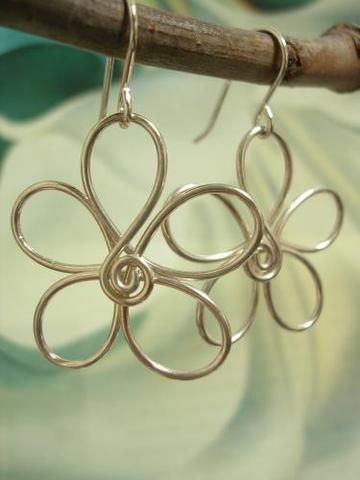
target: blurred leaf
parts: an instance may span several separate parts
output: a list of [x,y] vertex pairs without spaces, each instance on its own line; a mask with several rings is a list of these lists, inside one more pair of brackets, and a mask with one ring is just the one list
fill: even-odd
[[103,72],[103,58],[94,54],[54,44],[40,45],[24,46],[9,51],[0,57],[0,76],[2,80],[0,92],[0,113],[14,120],[24,120],[32,118],[49,110],[68,98],[86,90],[99,86],[102,82]]

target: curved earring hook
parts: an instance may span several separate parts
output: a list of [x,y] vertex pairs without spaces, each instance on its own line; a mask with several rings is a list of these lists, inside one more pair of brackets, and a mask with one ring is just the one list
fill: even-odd
[[281,59],[281,63],[279,71],[277,75],[265,96],[265,97],[256,113],[254,118],[255,124],[261,126],[261,117],[265,116],[266,124],[264,127],[264,133],[267,134],[272,131],[272,123],[273,115],[269,103],[273,95],[284,79],[287,70],[289,57],[288,52],[287,43],[284,37],[280,32],[270,26],[269,28],[259,30],[260,32],[269,33],[277,42],[280,49]]
[[[118,98],[117,111],[123,113],[124,119],[120,126],[127,127],[129,124],[129,120],[132,110],[132,100],[130,86],[129,86],[134,66],[136,53],[138,42],[138,17],[136,4],[134,0],[124,0],[128,14],[130,29],[128,46],[123,66],[123,70]],[[107,114],[111,85],[116,57],[107,57],[106,61],[99,117],[99,121],[106,116]]]
[[[280,32],[273,28],[269,27],[257,31],[268,33],[276,40],[280,48],[281,58],[281,62],[280,69],[275,79],[271,85],[265,97],[255,115],[255,124],[259,124],[262,116],[266,115],[266,124],[264,127],[265,134],[272,130],[272,119],[273,115],[270,107],[268,104],[274,93],[283,80],[287,71],[289,54],[288,54],[287,43],[284,36]],[[213,129],[219,116],[232,82],[231,80],[226,80],[213,112],[207,125],[204,131],[193,140],[194,143],[198,143],[208,136]]]
[[193,143],[199,143],[209,135],[213,129],[220,114],[223,105],[228,93],[231,86],[232,82],[231,80],[225,80],[224,84],[212,114],[206,127],[204,131],[195,138],[194,137]]

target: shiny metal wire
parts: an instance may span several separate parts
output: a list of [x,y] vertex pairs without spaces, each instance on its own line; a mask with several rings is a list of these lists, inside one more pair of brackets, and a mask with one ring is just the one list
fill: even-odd
[[[131,350],[146,367],[166,377],[181,380],[190,380],[209,374],[221,365],[229,353],[231,342],[231,330],[226,317],[205,291],[191,285],[187,281],[213,279],[230,272],[246,262],[256,252],[264,235],[262,216],[249,194],[237,187],[222,184],[206,185],[185,185],[172,194],[157,214],[150,219],[163,191],[167,173],[167,153],[164,141],[158,129],[146,118],[132,111],[130,83],[134,62],[137,40],[137,19],[135,2],[127,0],[131,28],[129,45],[120,86],[119,99],[116,112],[108,115],[108,107],[114,60],[108,59],[105,72],[99,120],[89,133],[84,143],[81,156],[81,175],[83,191],[65,183],[53,181],[40,182],[29,187],[16,200],[11,216],[12,230],[19,247],[36,262],[50,269],[70,274],[54,283],[41,297],[34,314],[34,336],[39,349],[48,360],[58,366],[70,368],[83,368],[95,363],[108,352],[121,329]],[[218,346],[217,353],[209,364],[193,370],[179,371],[164,366],[149,357],[138,344],[131,327],[131,308],[145,301],[151,294],[155,285],[176,290],[194,299],[204,312],[206,308],[215,318],[221,333],[221,340],[216,342]],[[148,260],[144,254],[154,234],[161,229],[167,234],[166,226],[172,213],[187,202],[202,195],[214,195],[240,202],[247,207],[253,220],[251,232],[246,226],[246,240],[225,254],[215,254],[211,268],[193,271],[173,269]],[[98,197],[92,179],[91,163],[95,144],[102,132],[116,123],[127,129],[134,124],[145,130],[153,142],[156,152],[156,170],[152,189],[142,209],[124,232],[120,232],[107,214]],[[70,196],[81,203],[91,214],[102,232],[109,253],[101,264],[82,265],[65,263],[45,257],[35,250],[25,238],[21,225],[23,209],[27,201],[42,191],[57,191]],[[104,292],[114,303],[113,315],[107,338],[101,347],[88,358],[77,360],[63,358],[53,351],[46,341],[43,331],[43,326],[46,309],[52,299],[64,289],[76,284],[89,281],[98,282]],[[130,244],[141,231],[140,236],[135,245]],[[212,265],[215,260],[220,263],[216,266]]]
[[[254,126],[245,136],[239,146],[236,163],[237,177],[240,188],[250,194],[246,171],[246,160],[250,143],[257,138],[263,140],[269,137],[274,138],[280,148],[284,162],[284,179],[279,195],[264,224],[264,235],[257,250],[244,265],[245,270],[254,283],[260,282],[263,286],[264,296],[271,315],[280,326],[291,331],[303,331],[313,326],[320,316],[323,305],[323,290],[320,278],[315,268],[302,254],[307,253],[312,253],[326,249],[333,243],[339,234],[343,223],[344,210],[342,202],[338,194],[333,190],[323,187],[311,188],[300,195],[286,208],[287,199],[291,186],[293,173],[292,158],[288,144],[274,129],[273,114],[269,102],[278,87],[282,82],[286,73],[288,62],[288,52],[285,38],[278,32],[272,28],[261,30],[268,33],[276,40],[281,57],[280,70],[260,105],[254,117]],[[277,309],[273,296],[271,282],[281,271],[284,256],[290,256],[304,266],[313,280],[315,291],[315,305],[311,314],[306,320],[298,325],[293,325],[286,319],[282,318]],[[305,246],[287,241],[282,238],[283,231],[289,219],[299,207],[312,198],[321,195],[326,195],[333,199],[336,211],[334,225],[328,237],[314,246]],[[251,300],[250,313],[243,326],[232,337],[233,343],[242,337],[252,323],[257,307],[258,300],[257,287],[253,287],[253,295]],[[204,311],[200,304],[197,309],[197,322],[200,334],[209,344],[219,344],[208,333],[205,326]],[[197,140],[203,139],[212,129],[218,116],[229,88],[228,82],[204,133],[199,136]],[[225,205],[236,220],[243,235],[248,240],[249,238],[247,228],[231,202],[221,197],[217,196]],[[167,240],[169,245],[178,253],[189,258],[186,252],[172,238],[169,225],[164,225]],[[204,291],[210,293],[217,280],[211,280],[205,283]],[[212,257],[203,256],[199,258],[192,257],[194,261],[212,262]]]
[[[261,32],[270,34],[277,42],[280,52],[280,68],[274,80],[270,86],[264,98],[256,112],[254,118],[254,124],[261,128],[261,132],[263,136],[269,135],[273,130],[273,113],[269,104],[270,100],[277,89],[283,81],[288,67],[288,51],[286,41],[282,34],[272,27],[258,30]],[[232,83],[230,80],[226,80],[221,91],[215,107],[205,128],[193,141],[194,143],[198,143],[205,139],[212,131],[218,119]]]
[[[268,90],[255,115],[254,120],[255,125],[262,127],[263,135],[268,136],[273,130],[273,114],[269,103],[273,95],[284,79],[287,70],[289,57],[288,54],[288,50],[286,41],[282,34],[275,29],[270,27],[258,31],[270,34],[276,40],[280,53],[280,68],[276,77]],[[263,123],[264,119],[266,123]]]
[[[135,64],[135,59],[138,42],[138,20],[136,4],[134,0],[125,0],[126,7],[128,12],[130,29],[128,46],[123,67],[122,75],[118,98],[117,111],[123,114],[120,124],[123,128],[127,128],[130,124],[130,118],[132,110],[132,98],[130,86],[130,82]],[[107,114],[112,79],[114,66],[116,61],[115,57],[108,57],[106,60],[104,78],[99,116],[99,120],[103,119]]]

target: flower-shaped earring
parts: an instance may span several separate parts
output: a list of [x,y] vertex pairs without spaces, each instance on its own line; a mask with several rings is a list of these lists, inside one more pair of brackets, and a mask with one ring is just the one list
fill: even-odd
[[[46,181],[30,186],[18,198],[12,210],[12,229],[16,240],[21,249],[36,262],[50,269],[70,274],[52,285],[41,297],[34,315],[34,336],[40,350],[49,361],[58,366],[72,368],[83,368],[95,363],[109,350],[121,329],[132,351],[145,366],[169,378],[188,380],[201,377],[210,373],[222,364],[229,352],[231,344],[231,334],[227,319],[206,293],[188,283],[187,280],[204,280],[218,277],[237,268],[249,259],[257,249],[263,236],[263,220],[250,195],[237,187],[219,184],[211,185],[186,185],[170,196],[158,213],[148,222],[149,218],[163,191],[167,169],[167,156],[165,144],[159,131],[150,121],[132,110],[132,99],[129,84],[134,63],[137,41],[137,19],[135,2],[127,0],[130,22],[130,39],[122,77],[117,113],[107,115],[108,101],[114,62],[113,58],[107,59],[99,121],[90,132],[84,144],[81,159],[81,176],[84,192],[68,184],[54,181]],[[246,205],[253,219],[253,230],[245,243],[234,248],[229,256],[215,255],[221,264],[208,270],[194,271],[177,270],[159,265],[145,258],[144,253],[153,236],[174,210],[194,198],[205,194],[230,196]],[[220,328],[221,334],[220,347],[214,359],[206,366],[193,370],[181,372],[166,367],[149,358],[138,344],[131,328],[129,310],[147,299],[156,284],[180,291],[193,298],[212,313]],[[157,165],[154,185],[142,209],[123,234],[118,230],[101,205],[93,185],[90,164],[95,143],[102,132],[115,123],[125,129],[135,123],[146,131],[154,143],[157,155]],[[90,212],[100,228],[109,251],[102,264],[82,265],[64,263],[42,256],[27,243],[21,228],[21,215],[25,202],[34,195],[45,190],[59,191],[76,199]],[[88,281],[97,281],[106,295],[114,302],[113,318],[107,337],[103,345],[89,358],[81,360],[69,360],[61,357],[50,349],[43,335],[43,319],[46,308],[54,296],[62,290],[74,284]],[[131,245],[134,237],[143,230],[135,246]]]
[[[280,33],[272,29],[262,30],[269,33],[275,38],[280,48],[281,56],[281,66],[277,76],[255,116],[255,125],[245,136],[239,146],[237,158],[237,175],[240,188],[249,193],[245,164],[248,148],[252,140],[256,138],[265,139],[272,136],[279,145],[284,158],[285,172],[284,182],[278,198],[267,219],[264,226],[264,236],[256,252],[244,265],[246,272],[253,280],[253,291],[250,312],[239,330],[232,335],[232,342],[238,341],[246,332],[252,323],[257,308],[259,296],[259,284],[263,285],[264,294],[270,313],[277,323],[287,330],[296,331],[303,331],[311,327],[319,319],[323,305],[323,291],[321,281],[316,269],[303,254],[324,250],[332,244],[340,232],[343,220],[343,204],[338,194],[329,188],[321,187],[309,189],[295,199],[286,210],[285,205],[291,185],[293,171],[291,154],[288,146],[284,139],[274,130],[272,111],[268,103],[273,94],[284,78],[288,63],[288,53],[286,41]],[[309,318],[301,324],[294,326],[280,315],[275,305],[270,281],[277,276],[281,269],[284,254],[289,255],[304,265],[313,279],[315,290],[316,301],[315,306]],[[313,247],[302,246],[298,244],[289,243],[282,239],[282,233],[288,220],[300,206],[313,197],[326,195],[334,199],[336,210],[336,218],[331,232],[327,238]],[[200,258],[187,253],[174,241],[168,221],[164,225],[167,235],[168,243],[174,251],[186,258],[195,261],[208,262],[213,261],[211,257],[204,255]],[[223,202],[238,223],[243,236],[248,240],[250,238],[247,226],[240,214],[231,201],[226,197],[217,195],[218,199]],[[205,326],[203,306],[199,304],[197,310],[197,322],[200,334],[209,344],[218,345],[218,341],[211,337]],[[208,127],[195,141],[203,139],[210,131],[214,125],[229,87],[229,82],[227,82]],[[209,294],[219,278],[207,281],[204,287],[204,291]]]
[[[340,232],[343,220],[343,204],[338,194],[330,188],[322,187],[317,187],[309,189],[300,195],[286,208],[287,193],[290,187],[292,176],[291,157],[286,145],[278,134],[272,133],[282,145],[282,151],[286,152],[285,157],[287,175],[282,192],[276,205],[266,223],[265,232],[269,232],[269,236],[265,236],[258,250],[245,266],[246,271],[255,281],[263,283],[264,294],[270,313],[279,325],[290,331],[303,331],[308,329],[319,319],[323,306],[323,293],[322,284],[318,272],[312,264],[303,254],[321,251],[329,247],[335,240]],[[280,315],[273,299],[271,284],[272,279],[281,271],[283,254],[288,255],[301,262],[308,271],[314,281],[316,302],[310,317],[302,323],[294,326]],[[327,238],[312,247],[288,242],[282,239],[282,233],[290,217],[306,202],[316,196],[324,196],[326,195],[334,200],[336,211],[335,221],[331,231]],[[238,164],[239,184],[247,187],[245,168],[246,149],[251,139],[261,134],[256,126],[245,138],[239,147]],[[244,232],[243,225],[239,225],[247,238],[248,233]]]

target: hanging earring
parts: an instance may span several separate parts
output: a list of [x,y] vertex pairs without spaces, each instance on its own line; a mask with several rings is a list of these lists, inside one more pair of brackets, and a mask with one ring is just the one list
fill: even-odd
[[[167,155],[165,143],[159,131],[149,120],[133,111],[130,81],[134,64],[137,42],[137,15],[134,1],[126,0],[130,23],[129,45],[124,64],[116,114],[108,114],[109,95],[115,58],[107,59],[99,119],[86,138],[81,155],[81,176],[84,192],[66,183],[51,181],[40,182],[27,188],[18,198],[13,208],[11,219],[13,234],[20,248],[36,262],[50,269],[70,274],[54,283],[42,296],[34,313],[34,335],[38,347],[47,360],[58,366],[70,368],[82,368],[92,365],[105,355],[113,344],[120,329],[132,352],[148,368],[168,378],[187,380],[198,378],[210,373],[219,367],[228,355],[231,344],[230,327],[225,316],[207,294],[191,285],[187,280],[204,280],[216,278],[237,268],[249,259],[257,249],[263,236],[263,219],[249,194],[236,187],[221,184],[209,185],[185,185],[171,195],[157,214],[149,220],[155,206],[158,202],[165,184],[167,168]],[[175,210],[190,200],[206,194],[230,196],[247,207],[253,220],[253,230],[248,236],[246,241],[229,252],[214,255],[212,261],[221,264],[207,270],[190,271],[170,268],[155,263],[144,257],[144,253],[154,235]],[[131,307],[138,305],[150,296],[155,285],[177,290],[193,298],[213,315],[221,332],[221,339],[216,357],[207,365],[194,370],[177,371],[162,365],[151,359],[141,348],[137,342],[131,327],[130,316]],[[120,233],[101,204],[92,182],[91,161],[94,146],[100,134],[111,125],[118,125],[127,130],[133,123],[147,131],[154,144],[157,155],[157,165],[154,183],[150,194],[143,207],[124,233]],[[100,228],[108,249],[108,253],[102,264],[82,265],[63,263],[43,256],[29,245],[21,229],[21,214],[26,201],[36,194],[45,190],[59,191],[76,199],[88,210]],[[96,353],[83,360],[71,360],[63,358],[51,350],[44,337],[43,329],[44,313],[50,301],[62,290],[75,284],[90,281],[97,281],[106,295],[114,304],[113,318],[106,340]],[[141,233],[135,245],[130,245],[137,233]]]
[[[265,222],[263,238],[256,252],[244,265],[246,272],[253,281],[253,292],[250,313],[242,328],[232,336],[233,343],[240,339],[250,326],[258,305],[258,293],[259,285],[263,286],[264,296],[271,316],[281,327],[294,332],[304,331],[312,327],[319,318],[323,307],[324,298],[322,285],[318,272],[312,264],[303,254],[321,251],[329,247],[339,235],[343,221],[343,205],[338,193],[326,187],[311,188],[300,195],[286,208],[286,201],[291,185],[293,172],[292,159],[288,145],[279,133],[274,130],[274,118],[269,102],[278,86],[282,83],[288,66],[288,51],[285,38],[277,31],[271,28],[262,31],[270,34],[276,41],[281,53],[281,66],[276,78],[268,91],[255,116],[253,128],[247,133],[241,142],[238,150],[236,165],[238,182],[240,187],[249,193],[246,171],[246,161],[247,153],[250,143],[256,138],[264,140],[272,136],[280,147],[283,156],[285,169],[285,178],[278,198]],[[315,306],[310,316],[303,323],[294,326],[280,315],[274,302],[271,284],[271,280],[275,278],[281,270],[283,255],[287,255],[302,263],[312,277],[315,288]],[[334,225],[328,237],[314,246],[310,247],[288,242],[282,239],[282,233],[288,220],[300,206],[313,197],[326,195],[331,197],[335,204],[336,214]],[[208,135],[214,126],[231,83],[227,81],[208,125],[203,133],[196,138],[195,142],[200,141]],[[225,197],[220,195],[216,197],[225,204],[237,222],[243,235],[248,239],[249,235],[247,226],[232,203]],[[205,340],[214,345],[219,344],[208,333],[205,327],[203,306],[199,304],[197,308],[197,322],[200,333]],[[204,290],[208,295],[219,279],[212,279],[205,284]],[[170,244],[174,243],[171,239]]]

